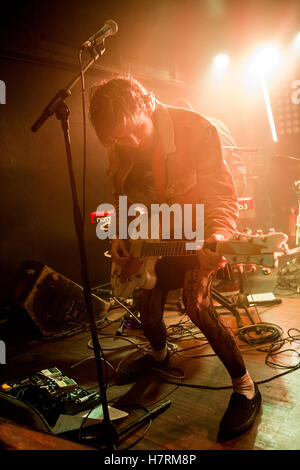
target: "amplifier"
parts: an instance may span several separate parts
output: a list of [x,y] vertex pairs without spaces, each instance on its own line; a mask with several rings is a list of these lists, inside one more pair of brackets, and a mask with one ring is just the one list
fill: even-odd
[[[48,336],[77,327],[79,327],[88,322],[88,316],[82,287],[46,265],[33,261],[25,261],[17,275],[17,279],[13,289],[13,295],[18,304],[22,305],[43,335]],[[97,296],[92,294],[93,309],[96,321],[104,319],[108,310],[109,303]]]

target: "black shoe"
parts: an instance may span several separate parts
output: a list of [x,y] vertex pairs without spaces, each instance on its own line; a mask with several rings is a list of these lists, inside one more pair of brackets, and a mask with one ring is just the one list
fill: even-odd
[[252,425],[259,411],[261,403],[261,396],[256,383],[255,385],[255,394],[252,399],[248,399],[245,395],[234,392],[231,396],[228,407],[220,423],[218,439],[220,441],[231,439],[241,434]]
[[154,369],[162,369],[168,364],[169,360],[169,351],[166,357],[163,361],[156,361],[150,354],[146,354],[130,363],[122,368],[119,375],[121,382],[132,380],[136,379],[139,376],[144,373]]

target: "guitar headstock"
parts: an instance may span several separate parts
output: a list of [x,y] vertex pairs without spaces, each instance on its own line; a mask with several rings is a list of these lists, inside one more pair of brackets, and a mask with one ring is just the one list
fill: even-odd
[[219,242],[220,246],[220,252],[226,257],[229,264],[254,264],[271,268],[276,267],[277,263],[276,257],[276,253],[282,251],[287,245],[288,236],[281,232],[272,231],[267,234],[263,234],[260,230],[257,234],[253,234],[237,232],[231,239],[223,242]]
[[272,268],[277,267],[277,260],[274,254],[264,253],[260,254],[262,255],[236,255],[224,254],[227,260],[230,265],[237,265],[241,264],[246,265],[256,265],[264,267]]
[[249,242],[255,246],[259,246],[264,247],[264,251],[272,252],[281,251],[281,245],[286,244],[288,240],[288,236],[281,232],[277,232],[273,229],[270,229],[269,233],[264,234],[262,230],[257,230],[257,234],[237,232],[230,240],[244,241],[245,243]]

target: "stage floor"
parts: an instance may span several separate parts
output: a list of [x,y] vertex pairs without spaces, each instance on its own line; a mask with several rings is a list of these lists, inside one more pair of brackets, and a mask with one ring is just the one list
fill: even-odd
[[[189,323],[187,317],[180,312],[170,297],[165,313],[165,320],[168,326],[168,340],[173,346],[169,365],[163,374],[155,371],[143,374],[134,383],[118,385],[118,370],[124,363],[138,356],[141,347],[145,346],[145,339],[140,331],[126,327],[121,337],[115,334],[124,314],[124,309],[116,308],[108,312],[106,320],[100,324],[98,331],[101,346],[108,364],[107,369],[108,378],[107,395],[109,405],[119,410],[128,412],[128,416],[114,421],[116,428],[120,430],[154,408],[170,400],[172,404],[160,414],[153,418],[151,425],[147,422],[130,433],[120,437],[118,449],[125,449],[134,444],[133,450],[300,450],[300,403],[299,396],[300,376],[299,365],[300,340],[299,331],[290,331],[299,338],[285,343],[280,351],[289,350],[268,359],[278,366],[266,364],[267,351],[257,349],[238,338],[247,368],[253,379],[259,386],[262,397],[262,407],[254,425],[244,435],[223,443],[217,442],[218,427],[232,392],[230,378],[226,370],[198,330]],[[97,377],[89,329],[76,335],[59,339],[52,338],[27,341],[26,345],[19,344],[7,359],[7,364],[2,367],[2,382],[10,379],[25,377],[43,369],[57,367],[67,376],[74,379],[81,388],[97,391]],[[287,292],[286,297],[280,296],[281,303],[273,306],[250,308],[251,315],[255,322],[266,322],[281,328],[283,338],[287,338],[289,329],[300,328],[300,295],[289,297]],[[270,292],[274,286],[274,278],[260,275],[252,278],[253,292]],[[237,326],[234,314],[220,309],[219,313],[225,323],[235,330]],[[251,324],[249,317],[240,310],[244,327]],[[6,417],[17,423],[17,417]],[[259,338],[254,331],[252,339]]]

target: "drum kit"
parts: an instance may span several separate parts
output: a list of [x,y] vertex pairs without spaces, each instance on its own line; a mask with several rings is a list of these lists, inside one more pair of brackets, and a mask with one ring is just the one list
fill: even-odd
[[[295,256],[291,260],[286,262],[286,263],[282,268],[278,270],[277,281],[277,288],[283,290],[287,290],[296,294],[300,294],[300,257]],[[294,190],[296,194],[297,202],[296,208],[291,208],[292,212],[290,216],[290,231],[292,235],[295,242],[296,247],[299,247],[300,243],[300,181],[299,179],[294,182]]]
[[[293,188],[283,188],[284,193],[285,192],[293,190],[295,192],[297,200],[297,208],[295,207],[290,208],[290,209],[294,215],[293,219],[295,224],[289,224],[290,228],[289,232],[290,240],[294,241],[297,247],[300,243],[300,157],[298,158],[293,156],[279,155],[274,155],[272,159],[285,162],[292,166],[292,171],[294,175],[299,175],[294,178]],[[255,219],[256,215],[256,209],[262,203],[252,194],[248,194],[247,197],[240,197],[238,198],[240,213],[240,219],[248,221]],[[228,151],[234,151],[248,156],[247,154],[258,152],[259,148],[251,147],[224,146],[222,148]],[[260,178],[251,168],[250,175],[248,169],[254,166],[252,158],[247,162],[247,180],[246,193],[249,186],[251,187],[251,182],[260,180]],[[243,226],[239,228],[243,231]]]
[[296,220],[296,243],[297,247],[299,245],[300,237],[300,180],[296,180],[294,183],[294,188],[296,193],[298,205],[298,212]]
[[[300,175],[300,157],[284,155],[275,155],[271,157],[271,164],[268,170],[272,174],[274,159],[279,165],[279,179],[283,176],[283,182],[279,181],[276,189],[277,193],[277,202],[282,206],[286,205],[285,214],[290,210],[290,212],[288,224],[283,224],[283,226],[288,225],[288,228],[289,242],[297,247],[294,250],[295,252],[300,245]],[[300,256],[296,254],[282,266],[278,269],[277,276],[277,283],[276,288],[283,290],[293,291],[293,293],[300,293]],[[240,216],[240,224],[242,220],[251,225],[257,223],[255,210],[257,206],[263,205],[259,198],[255,197],[249,197],[239,198]],[[233,147],[230,149],[239,152],[255,152],[259,149],[241,147]],[[270,201],[270,208],[274,205],[273,214],[280,208],[275,203]],[[240,231],[244,231],[250,233],[254,233],[250,228],[240,227]],[[249,178],[255,181],[260,178],[252,172]],[[293,207],[288,207],[287,199],[293,201]],[[289,173],[288,181],[284,179],[285,173]],[[267,219],[267,211],[263,206],[263,212]],[[251,158],[249,167],[254,166]],[[288,192],[291,198],[284,198]],[[280,231],[285,231],[283,227],[279,227]],[[261,233],[261,230],[256,229],[257,234]],[[270,232],[275,229],[269,229]],[[265,271],[264,274],[269,274]],[[269,189],[267,188],[267,195]]]

